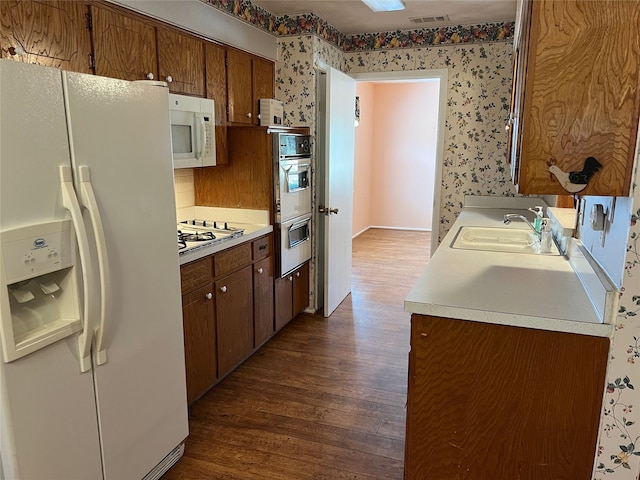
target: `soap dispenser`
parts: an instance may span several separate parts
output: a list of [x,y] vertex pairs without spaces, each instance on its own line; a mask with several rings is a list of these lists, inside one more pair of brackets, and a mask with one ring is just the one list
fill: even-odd
[[552,234],[551,223],[549,218],[540,218],[540,253],[550,253],[552,249]]
[[536,206],[533,208],[529,208],[528,211],[533,212],[535,215],[533,222],[533,226],[536,233],[540,233],[542,228],[542,221],[544,217],[544,213],[543,212],[544,210],[542,206]]

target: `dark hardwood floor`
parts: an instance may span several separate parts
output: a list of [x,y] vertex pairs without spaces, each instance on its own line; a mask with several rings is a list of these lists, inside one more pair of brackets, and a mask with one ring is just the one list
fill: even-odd
[[428,261],[430,233],[372,229],[357,237],[353,243],[353,269],[352,292],[329,318],[316,315],[301,314],[256,353],[190,408],[190,432],[184,457],[164,476],[163,480],[186,479],[220,479],[317,480],[362,479],[399,480],[403,478],[404,430],[410,324],[410,315],[403,312],[403,299]]

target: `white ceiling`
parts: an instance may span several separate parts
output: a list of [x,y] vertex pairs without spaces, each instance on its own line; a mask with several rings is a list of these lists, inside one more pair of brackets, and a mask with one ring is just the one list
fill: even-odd
[[[360,0],[252,0],[252,3],[263,8],[276,15],[308,13],[314,13],[335,27],[344,34],[373,33],[400,30],[409,30],[444,26],[467,25],[515,20],[516,0],[405,0],[406,10],[394,12],[373,12]],[[437,22],[412,23],[408,18],[417,17],[434,17],[436,16],[448,16],[448,20]]]

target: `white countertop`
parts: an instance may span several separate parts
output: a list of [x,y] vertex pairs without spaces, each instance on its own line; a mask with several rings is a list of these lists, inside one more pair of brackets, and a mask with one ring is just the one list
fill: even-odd
[[179,264],[182,265],[221,251],[226,249],[260,237],[273,231],[273,225],[255,225],[249,224],[244,226],[245,230],[243,235],[238,237],[227,240],[208,246],[189,251],[179,256]]
[[523,213],[527,212],[511,208],[489,208],[465,207],[455,223],[438,248],[413,288],[405,299],[405,311],[412,313],[530,328],[608,337],[613,332],[613,326],[601,323],[579,280],[566,257],[556,256],[453,249],[449,246],[460,226],[471,226],[515,228],[527,228],[523,222],[514,221],[509,225],[504,225],[502,220],[505,213]]

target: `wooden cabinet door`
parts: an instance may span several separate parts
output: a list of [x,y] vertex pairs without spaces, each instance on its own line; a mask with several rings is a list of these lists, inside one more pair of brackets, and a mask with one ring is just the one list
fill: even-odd
[[227,52],[227,83],[228,105],[228,122],[237,123],[252,124],[254,119],[253,96],[252,86],[253,82],[252,77],[252,56],[235,50],[229,49]]
[[132,81],[152,78],[157,80],[156,36],[154,27],[136,19],[113,11],[106,8],[100,8],[92,5],[91,9],[93,26],[92,31],[94,50],[96,75],[104,76]]
[[406,429],[405,479],[410,480],[462,478],[469,479],[590,480],[597,439],[610,339],[605,338],[419,315],[413,314],[412,318]]
[[267,257],[254,264],[253,269],[254,281],[253,285],[254,297],[254,347],[256,348],[262,344],[272,336],[274,332],[274,286],[273,263],[273,257]]
[[[531,26],[526,77],[518,191],[524,194],[565,194],[625,196],[629,194],[640,110],[639,72],[640,68],[640,37],[637,32],[640,21],[640,2],[607,0],[596,1],[584,0],[560,1],[542,0],[532,2]],[[592,161],[592,157],[600,164],[600,168]]]
[[157,31],[158,39],[158,60],[159,80],[168,82],[170,91],[174,93],[180,93],[203,97],[205,92],[204,87],[204,45],[202,41],[180,32],[159,27]]
[[254,58],[252,62],[253,82],[252,90],[253,100],[253,120],[254,124],[259,125],[259,120],[258,116],[259,112],[259,99],[264,98],[274,98],[274,75],[275,75],[273,62],[257,58]]
[[293,317],[293,275],[290,274],[282,278],[275,279],[275,330],[278,331],[286,325]]
[[294,318],[306,308],[309,304],[309,263],[307,262],[297,269],[293,274],[293,299],[292,314]]
[[30,1],[14,1],[2,0],[0,4],[0,45],[2,57],[27,63],[31,63],[84,73],[93,73],[90,67],[91,39],[87,24],[88,7],[85,2],[55,1],[42,2]]
[[511,167],[511,173],[514,183],[518,184],[521,145],[524,99],[524,88],[526,76],[527,61],[529,52],[529,38],[532,0],[521,0],[518,4],[517,21],[519,28],[514,43],[513,74],[512,81],[512,89],[510,113],[507,123],[508,142],[507,147],[507,159]]
[[227,81],[226,58],[226,48],[211,43],[206,43],[205,48],[205,54],[206,94],[207,98],[213,99],[215,103],[215,125],[216,147],[216,165],[228,165],[229,161],[227,133]]
[[214,311],[213,285],[210,284],[183,296],[183,321],[187,391],[187,397],[189,404],[195,400],[215,382],[217,377],[216,354],[216,333]]
[[216,310],[218,353],[218,365],[220,378],[229,372],[252,352],[254,336],[253,327],[253,293],[252,286],[253,278],[251,266],[247,266],[236,272],[215,282]]

